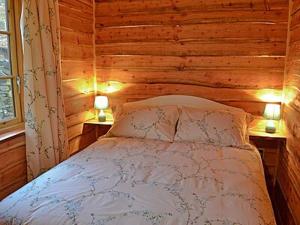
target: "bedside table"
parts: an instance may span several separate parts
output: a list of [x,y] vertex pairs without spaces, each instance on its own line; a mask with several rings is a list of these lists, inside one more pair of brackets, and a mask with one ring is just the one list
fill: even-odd
[[111,127],[113,125],[113,121],[100,122],[97,120],[89,120],[83,123],[85,124],[83,125],[88,126],[92,126],[96,128],[96,139],[101,136],[105,135]]
[[285,124],[283,120],[278,121],[278,125],[277,128],[276,133],[270,134],[272,133],[266,133],[265,130],[266,120],[262,118],[258,118],[253,121],[250,125],[249,132],[250,142],[257,147],[261,155],[264,167],[267,185],[270,193],[272,193],[276,182],[277,172],[280,153],[284,146],[285,148],[286,138],[286,129]]

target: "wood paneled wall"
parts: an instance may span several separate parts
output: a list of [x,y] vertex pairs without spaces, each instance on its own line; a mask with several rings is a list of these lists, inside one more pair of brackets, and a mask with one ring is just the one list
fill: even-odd
[[94,75],[95,77],[94,67],[94,0],[59,0],[59,4],[61,31],[62,57],[62,70],[63,88],[65,103],[68,132],[70,147],[70,155],[85,147],[95,141],[94,130],[88,130],[84,129],[83,122],[94,117],[93,100],[94,102]]
[[279,184],[291,212],[294,218],[287,218],[286,225],[293,224],[292,219],[294,219],[296,224],[300,224],[300,146],[300,0],[290,1],[289,34],[286,65],[285,82],[285,86],[284,91],[286,104],[284,110],[284,117],[286,121],[289,133],[288,136],[286,149],[282,153],[278,175]]
[[261,115],[264,105],[260,96],[264,89],[271,89],[278,94],[282,88],[283,80],[286,44],[288,12],[288,0],[272,0],[268,1],[260,0],[201,0],[197,1],[189,0],[174,1],[169,0],[96,0],[95,10],[96,22],[96,59],[97,79],[98,83],[111,80],[123,82],[125,87],[118,92],[110,94],[112,103],[146,98],[158,95],[173,94],[180,94],[200,96],[235,106],[241,107],[252,113]]
[[8,138],[8,139],[0,143],[0,200],[24,185],[27,181],[26,163],[25,148],[25,135],[22,133],[12,138]]

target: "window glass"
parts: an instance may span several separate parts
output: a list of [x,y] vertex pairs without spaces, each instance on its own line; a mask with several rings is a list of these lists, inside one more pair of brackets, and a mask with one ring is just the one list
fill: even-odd
[[12,75],[10,63],[10,55],[9,44],[9,40],[8,35],[4,35],[0,34],[0,76],[10,76]]
[[13,93],[13,89],[12,80],[10,79],[0,79],[0,120],[3,121],[7,121],[12,119],[15,118],[15,111]]
[[17,38],[16,33],[19,34],[19,30],[14,29],[18,27],[15,23],[14,5],[18,2],[17,1],[11,0],[0,0],[0,128],[2,128],[13,125],[21,121],[20,100],[19,95],[18,80],[17,49],[16,43]]
[[0,30],[5,31],[9,30],[8,29],[7,14],[8,10],[7,9],[7,0],[0,0]]

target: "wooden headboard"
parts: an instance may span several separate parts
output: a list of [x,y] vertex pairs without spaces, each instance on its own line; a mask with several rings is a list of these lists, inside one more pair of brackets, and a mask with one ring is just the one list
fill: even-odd
[[138,106],[156,106],[167,105],[188,106],[186,107],[204,108],[213,110],[220,109],[241,110],[240,108],[237,108],[229,106],[216,102],[203,98],[191,96],[177,95],[167,95],[165,96],[160,96],[147,99],[128,103],[125,103],[125,106],[133,107]]

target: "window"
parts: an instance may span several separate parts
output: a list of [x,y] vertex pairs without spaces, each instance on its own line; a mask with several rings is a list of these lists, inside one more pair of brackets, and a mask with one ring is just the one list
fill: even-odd
[[17,1],[13,0],[0,0],[0,128],[11,126],[21,122],[20,86],[20,82],[18,64],[18,54],[17,47],[20,33],[19,28],[18,20],[15,14],[15,11],[17,7]]

